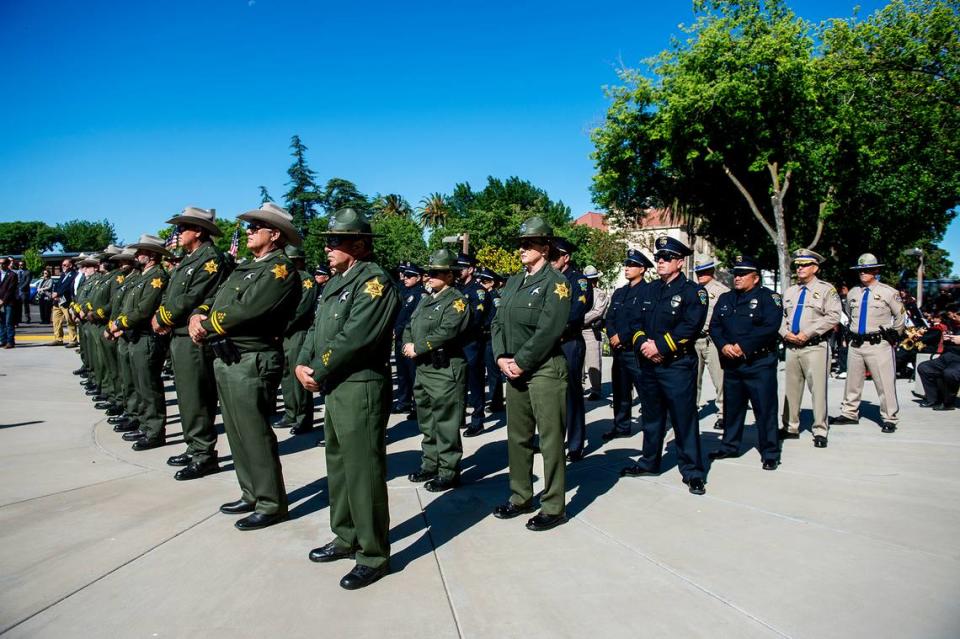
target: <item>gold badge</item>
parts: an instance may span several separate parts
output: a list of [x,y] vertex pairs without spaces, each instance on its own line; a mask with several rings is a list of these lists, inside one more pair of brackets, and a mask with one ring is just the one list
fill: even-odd
[[364,292],[370,295],[371,299],[382,296],[384,285],[380,283],[376,278],[369,280],[365,285]]
[[308,279],[307,280],[303,280],[302,285],[303,283],[303,288],[308,290],[312,288],[313,286],[313,281]]
[[119,284],[123,284],[125,277],[122,275],[118,275],[116,279],[117,283]]
[[326,350],[321,357],[321,360],[324,366],[328,366],[329,362],[332,352],[331,350]]
[[158,278],[153,278],[151,282],[151,286],[156,289],[159,289],[163,287],[163,281],[161,278],[157,277]]
[[215,274],[218,270],[218,266],[216,262],[212,259],[207,262],[203,265],[204,270],[210,274]]
[[460,313],[464,312],[466,305],[463,299],[458,299],[452,303],[452,307],[457,311],[455,312]]
[[285,279],[288,274],[285,264],[277,264],[271,271],[275,276],[276,279]]
[[555,294],[561,299],[567,298],[570,296],[570,292],[569,288],[566,283],[557,283],[555,286]]
[[582,295],[578,297],[578,301],[581,303],[585,304],[586,303],[586,299],[584,295]]

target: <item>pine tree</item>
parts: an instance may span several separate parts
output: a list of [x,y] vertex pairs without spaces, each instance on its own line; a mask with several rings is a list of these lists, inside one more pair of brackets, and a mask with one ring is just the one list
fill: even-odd
[[[287,172],[290,178],[289,184],[290,188],[284,195],[286,206],[293,218],[293,223],[301,234],[305,233],[309,223],[316,215],[314,204],[318,198],[316,183],[314,181],[315,173],[307,166],[305,155],[307,148],[302,142],[298,135],[294,135],[291,140],[290,148],[293,150],[292,155],[295,159]],[[261,196],[267,196],[265,189],[261,189]]]
[[258,187],[259,189],[261,200],[261,204],[274,201],[270,194],[265,186],[262,185]]

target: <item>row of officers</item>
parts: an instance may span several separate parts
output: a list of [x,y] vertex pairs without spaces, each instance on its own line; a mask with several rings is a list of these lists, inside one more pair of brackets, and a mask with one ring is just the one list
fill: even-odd
[[[316,278],[304,270],[295,249],[302,242],[287,211],[270,202],[237,216],[247,222],[246,241],[254,259],[235,265],[209,239],[219,233],[212,211],[190,207],[167,222],[176,225],[185,256],[168,270],[161,264],[171,257],[160,238],[145,235],[121,251],[113,247],[80,263],[87,275],[71,305],[81,323],[81,353],[89,392],[136,451],[164,446],[166,411],[161,369],[169,352],[187,451],[167,461],[182,468],[174,476],[183,481],[218,471],[214,419],[219,402],[241,492],[237,500],[220,506],[221,513],[244,516],[234,525],[242,531],[271,526],[287,518],[288,502],[272,419],[279,384],[293,426],[312,427],[313,393],[325,396],[324,440],[328,477],[332,541],[309,552],[309,559],[322,563],[350,558],[356,561],[340,585],[347,589],[362,588],[389,573],[386,426],[391,409],[391,352],[398,358],[398,378],[411,369],[410,410],[413,406],[423,437],[421,467],[409,479],[441,492],[457,487],[462,455],[460,427],[468,435],[483,431],[484,373],[489,368],[491,385],[505,390],[510,497],[492,513],[503,520],[537,510],[533,491],[533,454],[544,456],[544,486],[538,511],[525,526],[534,532],[565,523],[565,463],[582,457],[586,434],[581,379],[584,358],[584,319],[592,304],[592,286],[570,260],[576,249],[536,216],[521,224],[517,238],[523,270],[509,278],[499,292],[491,272],[475,271],[469,258],[441,249],[422,267],[428,289],[397,285],[371,258],[375,239],[367,218],[353,209],[337,211],[325,236],[329,271]],[[705,474],[697,420],[698,349],[704,340],[718,357],[723,374],[723,446],[714,457],[739,455],[748,401],[755,411],[763,468],[773,471],[780,462],[780,438],[776,426],[778,336],[788,346],[783,438],[796,437],[803,386],[811,388],[815,405],[814,441],[818,447],[826,447],[826,378],[829,359],[824,335],[838,323],[840,299],[833,287],[815,277],[822,258],[810,250],[794,254],[799,282],[781,297],[760,285],[758,263],[740,255],[734,265],[734,291],[712,292],[688,279],[681,272],[690,249],[672,237],[658,237],[653,262],[639,251],[629,251],[623,266],[628,283],[613,294],[605,322],[615,364],[613,365],[614,427],[604,435],[605,440],[631,433],[632,390],[639,394],[644,435],[641,458],[621,472],[625,477],[659,473],[667,427],[672,426],[678,451],[680,472],[691,493],[705,494]],[[903,309],[875,277],[881,265],[869,254],[856,267],[861,273],[863,307],[849,357],[871,372],[883,402],[884,431],[896,429],[893,359],[887,339],[903,328]],[[853,383],[853,363],[843,410],[850,420],[857,418],[860,388]],[[656,269],[657,279],[646,283],[645,269]]]

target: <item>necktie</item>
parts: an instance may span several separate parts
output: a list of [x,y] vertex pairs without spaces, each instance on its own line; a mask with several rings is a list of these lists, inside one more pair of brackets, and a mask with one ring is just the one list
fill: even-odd
[[798,334],[800,331],[800,321],[803,309],[803,306],[807,290],[806,286],[802,286],[800,294],[792,321],[791,328],[791,333]]
[[870,288],[865,288],[862,298],[859,316],[858,331],[859,334],[865,334],[866,331],[868,303],[870,292]]

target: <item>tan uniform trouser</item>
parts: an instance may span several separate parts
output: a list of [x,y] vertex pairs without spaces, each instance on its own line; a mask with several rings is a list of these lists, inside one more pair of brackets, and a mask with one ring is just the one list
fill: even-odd
[[859,409],[866,371],[870,372],[880,401],[881,417],[884,422],[897,423],[899,408],[895,387],[896,375],[895,351],[889,343],[883,341],[877,344],[864,343],[861,347],[849,346],[847,362],[847,374],[841,411],[843,415],[852,419],[859,419]]
[[584,329],[582,333],[585,343],[585,364],[584,368],[589,382],[589,389],[595,393],[600,394],[602,381],[601,366],[602,346],[601,341],[596,339],[593,329]]
[[67,342],[77,342],[76,326],[70,319],[68,310],[64,307],[54,306],[52,310],[52,321],[53,325],[54,339],[58,341],[62,341],[64,337],[64,328],[66,325],[67,333]]
[[827,342],[822,342],[816,345],[799,348],[787,348],[786,352],[784,393],[785,397],[782,422],[789,433],[798,433],[800,424],[800,409],[804,386],[809,388],[812,398],[814,420],[812,428],[814,435],[827,436],[827,382],[829,375],[829,346]]
[[703,377],[705,367],[709,372],[716,393],[716,405],[719,418],[723,417],[723,373],[720,362],[718,350],[710,339],[698,339],[695,343],[695,348],[698,358],[697,391],[697,408],[701,405],[700,399]]

